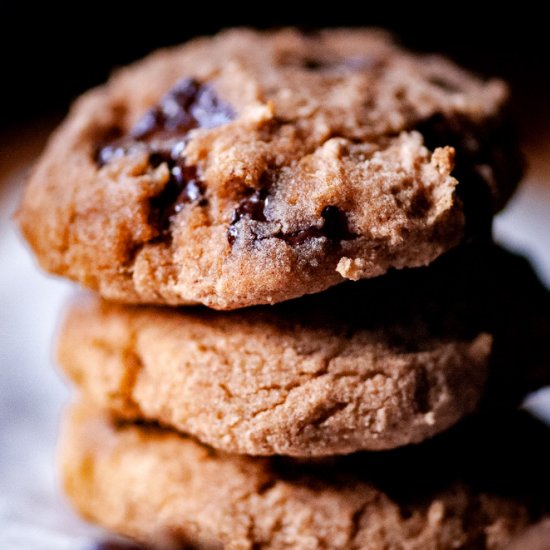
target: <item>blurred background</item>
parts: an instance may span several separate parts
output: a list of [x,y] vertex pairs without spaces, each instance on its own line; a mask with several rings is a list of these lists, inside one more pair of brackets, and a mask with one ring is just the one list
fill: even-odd
[[485,8],[479,3],[465,2],[445,4],[445,8],[413,3],[399,8],[389,3],[372,3],[357,6],[345,5],[341,11],[336,11],[337,4],[327,8],[302,8],[297,15],[295,6],[280,2],[267,6],[260,3],[249,10],[234,2],[220,7],[192,4],[189,8],[158,0],[147,9],[119,2],[86,4],[79,7],[78,15],[51,3],[42,3],[37,7],[14,3],[2,6],[3,31],[0,35],[3,79],[0,119],[4,125],[30,119],[36,116],[66,110],[67,102],[84,90],[105,80],[114,67],[126,64],[156,48],[179,43],[197,35],[214,33],[224,27],[246,25],[262,28],[292,24],[305,28],[327,26],[376,25],[395,31],[406,45],[419,50],[441,51],[473,69],[486,74],[503,76],[513,84],[518,95],[517,110],[522,115],[533,113],[529,108],[535,99],[547,100],[539,103],[537,109],[549,110],[550,70],[547,18],[527,1],[511,7]]
[[[528,4],[515,5],[509,10],[499,7],[482,14],[480,4],[457,3],[431,8],[427,4],[412,3],[404,9],[391,2],[378,5],[348,3],[310,11],[303,6],[299,15],[283,3],[254,5],[247,9],[232,2],[221,9],[214,5],[170,4],[157,1],[153,5],[88,3],[63,9],[50,3],[1,6],[0,50],[2,74],[0,93],[0,305],[0,549],[69,549],[114,548],[114,542],[104,543],[103,535],[79,522],[67,508],[57,490],[53,465],[55,435],[62,405],[68,396],[63,383],[53,368],[51,342],[62,306],[72,286],[39,273],[11,221],[25,177],[53,128],[62,119],[72,99],[85,90],[104,81],[113,69],[139,58],[155,48],[179,43],[196,35],[211,34],[224,27],[245,25],[263,28],[290,24],[308,28],[325,26],[376,25],[393,30],[405,45],[417,50],[442,52],[482,75],[500,76],[512,83],[513,107],[529,165],[526,181],[505,212],[496,219],[495,239],[530,256],[542,279],[550,286],[550,51],[547,19]],[[529,406],[540,414],[550,416],[549,399],[543,391],[530,399]]]

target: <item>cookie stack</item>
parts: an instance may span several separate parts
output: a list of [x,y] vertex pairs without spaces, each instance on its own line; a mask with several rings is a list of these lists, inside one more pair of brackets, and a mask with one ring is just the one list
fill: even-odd
[[[60,454],[66,492],[80,512],[95,522],[156,547],[340,549],[503,548],[512,537],[543,514],[550,487],[539,477],[550,454],[546,429],[513,411],[526,392],[542,384],[548,297],[524,262],[489,243],[492,215],[505,205],[520,178],[521,162],[504,112],[508,93],[502,81],[482,81],[439,57],[406,53],[381,31],[336,30],[305,34],[291,29],[262,33],[240,29],[157,53],[113,76],[107,85],[83,96],[52,139],[28,186],[19,215],[20,226],[45,270],[72,278],[100,294],[74,300],[60,335],[59,362],[79,390],[79,402],[68,415]],[[513,452],[512,436],[538,457],[526,466],[526,453]]]

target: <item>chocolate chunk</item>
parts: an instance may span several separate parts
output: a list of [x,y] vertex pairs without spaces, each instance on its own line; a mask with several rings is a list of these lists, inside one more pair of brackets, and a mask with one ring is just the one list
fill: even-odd
[[293,246],[302,244],[310,239],[324,237],[333,242],[338,242],[355,238],[357,235],[353,234],[349,229],[346,216],[337,206],[330,205],[324,208],[321,215],[324,221],[322,227],[310,227],[291,233],[281,233],[275,236],[284,240]]
[[230,122],[234,117],[234,113],[230,106],[219,99],[211,86],[207,84],[201,84],[190,78],[186,78],[181,81],[161,99],[160,103],[143,116],[131,131],[131,136],[137,140],[146,140],[160,133],[169,135],[178,134],[184,134],[195,128],[212,128]]
[[266,221],[264,212],[265,200],[265,194],[260,190],[250,190],[250,194],[242,200],[237,208],[234,212],[232,222],[234,224],[244,217],[257,221]]
[[172,217],[183,209],[184,205],[190,203],[195,203],[201,205],[205,205],[204,192],[204,185],[199,178],[196,166],[186,166],[183,159],[175,164],[172,160],[166,161],[170,172],[170,177],[168,182],[160,194],[150,200],[150,212],[149,221],[159,232],[160,236],[166,236]]
[[[199,179],[196,167],[186,165],[183,153],[189,131],[196,128],[212,128],[230,122],[234,117],[234,112],[230,106],[218,98],[213,88],[207,84],[202,84],[192,78],[184,78],[160,100],[158,105],[149,110],[138,122],[127,136],[120,137],[120,131],[109,141],[98,148],[95,155],[96,164],[101,167],[117,158],[139,151],[149,152],[149,164],[155,168],[166,162],[170,175],[168,182],[160,194],[150,200],[150,222],[159,232],[160,236],[166,236],[172,217],[183,209],[184,204],[193,203],[203,206],[208,203],[204,197],[204,185]],[[243,206],[245,212],[247,207]]]
[[[234,117],[234,112],[230,106],[218,98],[213,88],[207,84],[200,84],[195,79],[186,78],[181,81],[161,99],[160,103],[149,111],[141,118],[128,135],[122,137],[119,129],[115,130],[96,151],[95,159],[100,168],[114,159],[137,151],[148,150],[154,167],[166,159],[167,154],[176,162],[185,148],[186,134],[194,128],[212,128],[230,122]],[[156,157],[157,152],[161,157]]]
[[291,233],[281,233],[277,235],[277,238],[284,240],[289,244],[293,246],[299,245],[304,243],[310,239],[315,238],[319,238],[324,236],[322,229],[314,227],[309,227],[309,228],[301,230]]
[[[324,208],[321,215],[324,221],[322,227],[317,227],[313,226],[290,233],[277,233],[272,236],[281,239],[293,246],[300,245],[313,238],[326,238],[330,241],[335,242],[352,239],[356,237],[349,229],[346,216],[338,207],[330,205]],[[227,234],[229,242],[232,246],[238,235],[238,227],[235,225],[244,218],[256,221],[262,222],[266,221],[264,210],[266,194],[266,190],[253,190],[246,198],[241,201],[238,207],[233,213],[231,222]]]
[[256,221],[265,222],[266,220],[264,212],[265,200],[265,190],[254,189],[250,188],[247,192],[246,196],[240,201],[239,205],[233,212],[229,229],[227,234],[229,242],[232,246],[238,236],[238,230],[235,226],[241,219],[246,218]]
[[302,244],[310,239],[324,237],[335,242],[352,239],[356,237],[349,229],[346,216],[338,207],[331,205],[324,208],[321,215],[324,221],[322,227],[311,227],[291,233],[281,233],[276,236],[282,239],[293,246]]

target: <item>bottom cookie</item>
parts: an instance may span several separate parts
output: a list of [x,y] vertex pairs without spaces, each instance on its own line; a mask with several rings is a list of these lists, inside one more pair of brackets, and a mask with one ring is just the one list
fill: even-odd
[[179,548],[195,545],[201,548],[257,549],[396,549],[420,550],[461,548],[490,549],[505,548],[515,535],[540,518],[546,509],[549,485],[545,470],[550,454],[548,430],[524,415],[468,421],[429,442],[399,450],[306,462],[282,458],[256,458],[224,454],[174,432],[154,426],[120,423],[82,403],[71,411],[64,430],[60,458],[66,493],[83,516],[112,530],[159,548]]

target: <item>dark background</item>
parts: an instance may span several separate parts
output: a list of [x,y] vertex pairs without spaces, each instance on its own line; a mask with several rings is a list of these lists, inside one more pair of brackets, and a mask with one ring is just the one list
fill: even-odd
[[550,49],[548,42],[550,24],[544,15],[528,3],[515,3],[509,11],[498,6],[490,10],[482,3],[446,3],[433,5],[414,2],[405,9],[394,3],[336,2],[327,9],[301,7],[302,15],[296,13],[297,3],[259,3],[250,10],[233,3],[221,9],[214,4],[152,2],[141,8],[135,4],[97,3],[74,3],[74,13],[51,4],[36,7],[26,4],[3,6],[0,13],[0,32],[3,82],[1,86],[0,126],[10,126],[49,113],[63,113],[72,99],[84,90],[105,80],[112,69],[141,57],[156,48],[181,42],[195,35],[210,34],[224,27],[239,25],[269,27],[293,24],[308,28],[323,26],[374,25],[388,28],[396,32],[404,44],[418,50],[441,51],[482,74],[503,76],[511,82],[515,92],[515,108],[523,121],[539,121],[541,112],[550,110]]

